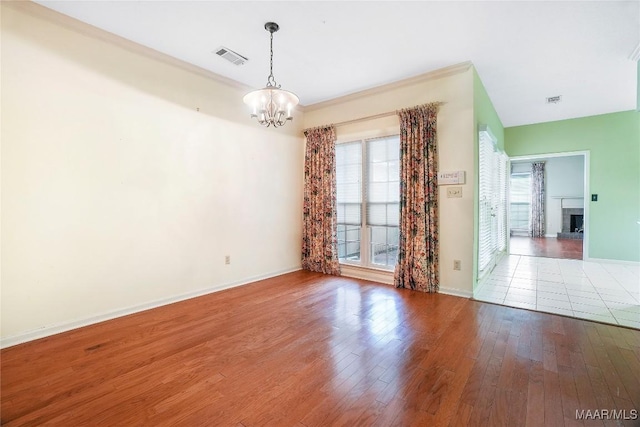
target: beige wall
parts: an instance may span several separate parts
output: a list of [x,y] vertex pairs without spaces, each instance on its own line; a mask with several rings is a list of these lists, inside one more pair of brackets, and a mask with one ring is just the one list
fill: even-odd
[[[445,103],[440,109],[438,116],[438,147],[440,171],[466,170],[466,183],[462,186],[463,198],[446,198],[446,186],[441,186],[439,195],[440,229],[440,280],[441,290],[470,296],[473,288],[474,194],[474,177],[475,163],[474,156],[473,75],[470,63],[457,66],[403,82],[320,104],[306,109],[304,117],[304,127],[312,127],[375,115],[433,101],[441,101]],[[356,136],[367,137],[399,133],[398,119],[393,116],[384,118],[337,127],[338,140],[349,140]],[[462,271],[453,271],[453,260],[461,260]]]
[[[300,131],[301,117],[284,129],[265,129],[250,120],[241,102],[245,90],[216,80],[204,72],[185,68],[115,40],[102,40],[85,27],[35,5],[2,5],[1,182],[2,340],[43,330],[63,329],[113,314],[297,268],[300,264],[303,141]],[[224,265],[224,255],[231,255],[231,265]]]

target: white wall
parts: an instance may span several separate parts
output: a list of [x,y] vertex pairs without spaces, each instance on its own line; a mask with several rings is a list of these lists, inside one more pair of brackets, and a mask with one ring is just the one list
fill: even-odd
[[[1,335],[4,342],[41,330],[51,331],[139,307],[295,269],[300,266],[303,137],[301,133],[302,115],[284,129],[265,129],[251,121],[241,101],[245,91],[153,53],[126,43],[33,4],[2,3],[2,150]],[[231,265],[224,265],[224,255],[231,255]]]
[[[311,127],[340,122],[383,113],[435,101],[441,101],[445,103],[440,109],[438,116],[438,137],[439,171],[466,170],[466,183],[461,185],[463,198],[446,198],[446,186],[441,186],[439,195],[440,251],[440,281],[441,291],[470,296],[473,288],[474,192],[474,138],[475,128],[473,120],[473,70],[468,64],[413,79],[399,84],[383,87],[309,107],[305,110],[304,127]],[[370,137],[400,132],[397,115],[336,128],[338,139],[348,140],[353,137]],[[462,271],[453,271],[453,259],[461,260]],[[385,278],[376,273],[376,280],[389,281],[389,276]]]
[[[546,229],[545,234],[550,237],[556,237],[562,228],[561,203],[571,207],[575,204],[584,205],[584,155],[573,156],[555,157],[540,159],[545,162],[545,177],[546,195],[545,199],[546,207],[545,211],[546,219],[545,218]],[[522,172],[531,171],[531,161],[512,163],[512,168],[513,172]]]

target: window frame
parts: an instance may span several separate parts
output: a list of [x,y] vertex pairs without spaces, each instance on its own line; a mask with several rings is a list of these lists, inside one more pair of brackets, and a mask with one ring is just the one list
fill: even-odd
[[[531,196],[530,186],[531,178],[531,172],[528,171],[524,172],[512,172],[509,174],[510,186],[510,198],[508,208],[510,213],[509,230],[508,229],[510,235],[527,235],[529,231],[529,225],[531,220],[530,215],[531,204],[530,200]],[[513,197],[514,196],[513,192],[516,186],[512,185],[514,177],[518,177],[520,179],[527,179],[527,183],[526,187],[529,191],[526,195],[528,199],[526,203],[514,202]],[[512,206],[514,204],[526,206],[527,218],[527,222],[524,228],[519,228],[513,227],[513,222],[516,221],[512,212]]]
[[[386,227],[384,226],[370,226],[367,221],[367,205],[368,207],[367,195],[369,180],[369,168],[368,141],[378,139],[390,138],[397,137],[399,142],[400,135],[398,131],[395,132],[375,135],[359,136],[355,136],[348,138],[340,138],[336,143],[336,147],[343,144],[359,143],[361,156],[360,197],[360,260],[355,260],[344,258],[338,259],[341,265],[392,273],[396,264],[391,265],[381,264],[375,264],[371,256],[371,247],[372,243],[371,235],[372,231],[371,227]],[[346,227],[353,226],[352,224],[344,224],[338,223],[338,226],[345,225]],[[346,236],[347,232],[345,228],[345,246],[347,241]],[[400,187],[400,176],[397,183]]]

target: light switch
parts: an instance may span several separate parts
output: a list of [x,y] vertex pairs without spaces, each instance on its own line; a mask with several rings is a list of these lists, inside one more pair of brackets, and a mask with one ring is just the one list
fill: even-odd
[[447,198],[462,198],[462,187],[447,187]]

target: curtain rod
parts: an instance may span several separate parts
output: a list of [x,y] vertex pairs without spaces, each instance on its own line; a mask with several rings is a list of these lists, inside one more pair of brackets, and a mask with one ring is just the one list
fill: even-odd
[[[340,122],[332,123],[331,125],[327,125],[309,128],[303,130],[306,131],[316,129],[324,128],[328,126],[332,126],[337,127],[357,123],[359,122],[372,120],[389,116],[396,115],[402,110],[394,110],[374,115],[366,116],[350,120]],[[444,102],[433,102],[428,104],[418,105],[412,108],[420,107],[424,105],[435,105],[440,106],[446,103]]]

